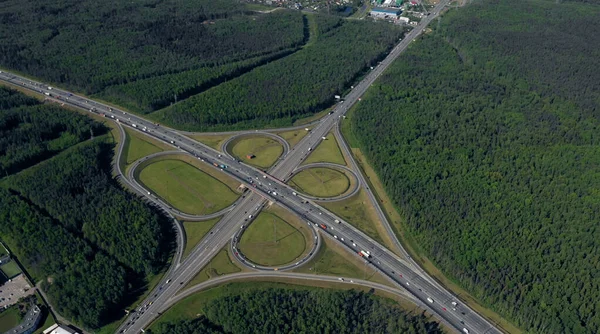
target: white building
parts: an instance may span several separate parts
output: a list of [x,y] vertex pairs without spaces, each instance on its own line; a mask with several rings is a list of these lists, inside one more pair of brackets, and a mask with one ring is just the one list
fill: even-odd
[[411,21],[410,20],[408,17],[399,17],[398,20],[400,23],[407,24]]
[[56,324],[55,324],[43,331],[43,334],[80,334],[80,333],[68,327]]

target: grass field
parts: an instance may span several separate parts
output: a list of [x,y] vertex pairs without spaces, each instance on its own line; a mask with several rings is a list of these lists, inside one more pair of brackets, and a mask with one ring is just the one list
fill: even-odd
[[313,151],[307,158],[303,163],[304,164],[323,162],[333,163],[343,165],[347,165],[343,155],[339,147],[336,139],[332,132],[326,136],[326,140],[322,140],[320,144],[315,148],[313,148]]
[[[256,167],[265,169],[273,165],[282,154],[283,152],[283,146],[277,141],[269,137],[259,136],[245,136],[235,140],[230,143],[230,151],[236,158]],[[254,155],[253,159],[248,159],[246,155]]]
[[346,221],[362,231],[375,240],[389,247],[380,236],[377,225],[378,218],[376,213],[363,190],[360,190],[358,193],[351,197],[341,201],[329,202],[321,202],[319,204],[341,217]]
[[11,261],[9,262],[4,264],[0,266],[0,270],[4,273],[6,277],[11,278],[15,277],[16,276],[22,272],[20,268],[16,262],[15,261]]
[[183,222],[183,224],[186,236],[186,246],[184,251],[183,260],[189,253],[198,243],[222,217],[218,217],[213,219],[205,221],[187,221]]
[[324,198],[338,196],[346,192],[350,186],[350,180],[343,172],[329,168],[316,167],[303,170],[292,177],[288,184],[298,191],[312,196]]
[[[300,140],[306,136],[309,132],[304,129],[298,129],[300,130],[295,130],[280,132],[276,134],[280,136],[286,140],[290,146],[291,147],[295,146]],[[312,127],[308,127],[309,129]]]
[[131,129],[125,128],[126,136],[127,136],[123,152],[125,167],[127,167],[139,159],[154,153],[160,152],[168,149],[168,146],[151,139]]
[[20,312],[17,306],[13,306],[4,311],[0,315],[0,333],[7,333],[9,329],[13,328],[19,324],[21,320]]
[[173,206],[178,209],[189,214],[204,215],[216,212],[230,205],[237,199],[238,195],[225,184],[195,167],[183,161],[175,159],[168,159],[150,162],[139,171],[138,178],[144,185]]
[[219,150],[221,149],[222,142],[223,143],[233,135],[228,134],[218,135],[206,135],[198,134],[188,136],[214,149]]
[[239,244],[240,251],[251,261],[257,264],[269,266],[277,266],[290,263],[298,260],[305,251],[307,247],[307,243],[304,234],[299,230],[308,228],[304,226],[294,227],[276,215],[268,212],[261,212],[251,224],[247,228],[243,234]]
[[224,246],[222,250],[188,283],[184,289],[190,287],[208,280],[211,278],[227,274],[234,273],[242,271],[232,260],[229,255],[229,244]]

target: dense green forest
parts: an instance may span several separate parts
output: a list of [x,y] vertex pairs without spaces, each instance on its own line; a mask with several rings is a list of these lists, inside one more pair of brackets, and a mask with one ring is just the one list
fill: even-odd
[[87,117],[64,110],[57,106],[41,104],[38,100],[34,99],[10,89],[0,87],[0,178],[30,166],[94,135],[100,135],[106,132],[105,128]]
[[411,315],[395,306],[388,300],[352,290],[348,291],[314,290],[302,290],[274,289],[253,289],[234,295],[223,296],[211,301],[201,310],[203,315],[197,319],[168,323],[160,323],[152,333],[160,334],[230,333],[234,334],[275,333],[381,333],[443,333],[437,323],[429,321],[424,315]]
[[[296,11],[278,11],[268,14],[258,14],[248,11],[238,0],[212,0],[156,0],[126,1],[61,0],[50,3],[39,0],[7,0],[0,9],[0,65],[27,73],[51,82],[59,83],[69,88],[102,97],[129,107],[134,111],[147,112],[164,106],[249,70],[253,67],[291,52],[306,42],[308,33],[302,14]],[[159,91],[154,88],[155,83],[162,85]]]
[[324,28],[318,28],[319,35],[314,42],[294,54],[256,69],[244,75],[215,87],[172,106],[151,114],[153,119],[181,129],[199,131],[211,129],[241,128],[290,125],[295,119],[308,116],[325,108],[333,103],[335,94],[339,94],[345,91],[360,73],[384,57],[386,53],[400,37],[402,29],[383,23],[377,23],[361,21],[342,21],[336,19],[323,20]]
[[455,279],[481,301],[528,331],[540,333],[600,333],[600,230],[597,225],[600,208],[600,143],[598,106],[600,102],[600,5],[533,0],[481,0],[447,14],[433,32],[412,46],[368,92],[351,116],[351,129],[405,220],[405,224],[422,249],[444,272]]
[[[33,100],[13,90],[0,89],[0,115],[2,152],[0,161],[11,167],[12,175],[3,178],[0,184],[0,237],[16,255],[36,282],[41,282],[51,301],[61,315],[89,328],[97,328],[120,316],[123,309],[136,295],[144,284],[147,275],[156,273],[163,268],[171,251],[172,230],[170,221],[138,198],[121,188],[111,175],[113,144],[108,144],[105,127],[84,116]],[[21,155],[11,159],[12,151],[19,151]],[[96,138],[88,141],[92,132]]]

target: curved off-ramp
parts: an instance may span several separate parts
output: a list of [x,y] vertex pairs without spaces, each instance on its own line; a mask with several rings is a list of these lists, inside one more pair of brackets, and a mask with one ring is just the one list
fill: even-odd
[[121,181],[132,190],[148,200],[158,208],[162,210],[171,219],[177,235],[177,249],[175,257],[167,272],[164,276],[167,277],[176,268],[181,264],[181,262],[186,244],[186,236],[185,231],[182,225],[168,209],[168,206],[164,206],[162,202],[156,201],[156,199],[147,195],[144,188],[139,186],[135,181],[130,180],[122,170],[122,159],[126,136],[127,136],[123,126],[119,123],[115,122],[119,131],[121,140],[120,140],[117,152],[117,158],[115,164],[117,175],[121,177]]
[[193,215],[182,212],[174,208],[168,203],[158,196],[156,195],[139,182],[135,176],[135,172],[140,165],[156,157],[174,155],[186,155],[193,157],[192,155],[184,151],[165,151],[152,154],[135,161],[131,166],[128,171],[127,177],[131,183],[135,184],[140,189],[141,189],[146,197],[151,198],[155,202],[160,203],[161,207],[175,216],[191,221],[204,221],[219,217],[232,210],[237,203],[244,196],[241,196],[233,203],[227,207],[211,214],[203,215]]
[[[322,202],[327,202],[340,201],[351,197],[360,191],[361,185],[360,179],[354,171],[350,168],[346,166],[341,165],[332,163],[313,163],[309,164],[303,165],[295,169],[289,177],[287,182],[293,178],[294,176],[302,171],[313,168],[323,168],[336,169],[343,172],[348,173],[353,177],[355,181],[352,189],[344,191],[345,192],[337,196],[327,197],[323,197],[313,196],[302,192],[298,192],[299,196],[305,198]],[[351,187],[353,181],[349,180]]]
[[[193,286],[183,291],[167,300],[158,311],[159,314],[163,314],[177,303],[186,298],[200,291],[227,283],[231,282],[252,280],[253,279],[267,281],[275,281],[283,279],[292,279],[298,281],[315,282],[336,283],[341,285],[358,286],[366,287],[381,291],[403,299],[414,304],[421,309],[427,309],[427,306],[406,291],[401,289],[395,288],[379,283],[353,278],[346,278],[334,276],[297,273],[287,272],[271,271],[255,272],[245,272],[226,275],[211,279]],[[442,317],[436,317],[436,320],[442,322],[449,328],[454,327]]]
[[268,137],[277,141],[281,144],[283,148],[283,152],[277,159],[269,168],[276,166],[280,160],[284,159],[290,151],[290,146],[288,142],[283,138],[277,134],[261,131],[255,131],[253,132],[247,132],[235,135],[229,138],[224,142],[222,143],[220,148],[222,152],[230,158],[234,160],[238,160],[229,149],[230,144],[234,141],[244,137]]

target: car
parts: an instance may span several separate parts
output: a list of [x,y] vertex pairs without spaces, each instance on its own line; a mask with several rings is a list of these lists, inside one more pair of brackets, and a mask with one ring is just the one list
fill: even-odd
[[337,235],[334,235],[334,238],[337,239],[338,239]]
[[351,246],[356,247],[356,244],[354,243],[351,244],[353,245]]
[[345,241],[343,237],[342,236],[341,241]]
[[168,279],[166,282],[166,284],[170,283],[171,281],[171,279]]
[[252,219],[253,217],[253,215],[249,215],[249,217],[247,218]]
[[340,278],[337,279],[340,281],[344,281],[344,279],[340,277]]
[[451,304],[455,307],[457,306],[457,302],[453,301]]

